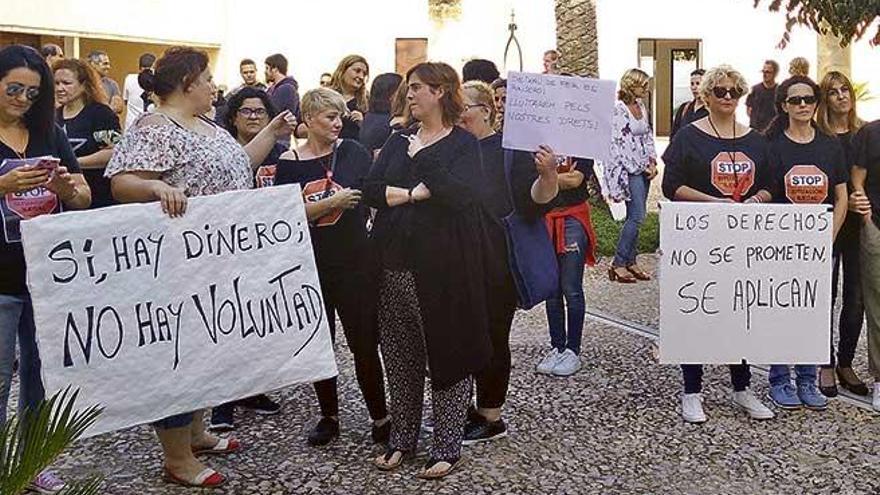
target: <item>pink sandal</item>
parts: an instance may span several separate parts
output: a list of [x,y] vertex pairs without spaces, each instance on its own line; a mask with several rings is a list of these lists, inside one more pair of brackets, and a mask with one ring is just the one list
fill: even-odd
[[222,485],[226,482],[226,478],[221,474],[210,468],[206,468],[190,481],[183,478],[179,477],[174,474],[166,467],[164,470],[164,481],[188,487],[211,488],[216,488]]
[[193,448],[192,450],[194,455],[227,455],[238,451],[242,448],[240,442],[234,438],[221,438],[213,447]]

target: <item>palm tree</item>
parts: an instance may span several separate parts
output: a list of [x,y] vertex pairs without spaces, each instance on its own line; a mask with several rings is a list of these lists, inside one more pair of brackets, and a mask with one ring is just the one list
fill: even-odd
[[590,77],[598,77],[598,50],[596,0],[556,0],[555,10],[557,25],[557,49],[561,52],[560,71]]
[[[101,412],[100,408],[94,406],[84,411],[75,411],[74,406],[78,393],[67,389],[57,393],[47,401],[42,401],[36,409],[26,411],[22,416],[10,418],[0,429],[0,493],[15,495],[23,493],[29,484],[41,471],[47,467],[94,423]],[[100,487],[101,478],[92,478],[82,483],[71,483],[58,495],[96,495]]]

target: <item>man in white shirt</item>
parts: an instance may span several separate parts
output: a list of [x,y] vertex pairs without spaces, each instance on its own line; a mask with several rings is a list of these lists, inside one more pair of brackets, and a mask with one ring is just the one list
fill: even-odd
[[154,64],[156,60],[156,56],[151,53],[144,53],[139,58],[139,69],[138,73],[128,74],[124,80],[123,97],[126,107],[125,130],[144,112],[146,99],[144,97],[145,92],[140,86],[138,82],[138,75],[145,70],[152,70]]

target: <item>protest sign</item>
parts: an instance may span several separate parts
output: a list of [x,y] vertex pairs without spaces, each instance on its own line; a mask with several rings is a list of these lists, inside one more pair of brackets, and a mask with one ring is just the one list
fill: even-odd
[[831,303],[832,213],[827,205],[759,205],[687,203],[663,203],[661,209],[660,355],[662,363],[739,363],[743,361],[770,364],[821,364],[829,361]]
[[507,93],[504,120],[503,148],[534,151],[542,144],[549,145],[557,154],[606,161],[610,155],[610,149],[616,84],[610,81],[568,76],[544,75],[509,71],[507,82]]
[[337,372],[299,185],[190,198],[185,216],[170,219],[157,203],[124,205],[103,209],[43,216],[21,224],[44,381],[48,395],[69,385],[80,390],[79,408],[97,404],[105,408],[89,436],[219,404],[301,382],[310,382],[335,376]]

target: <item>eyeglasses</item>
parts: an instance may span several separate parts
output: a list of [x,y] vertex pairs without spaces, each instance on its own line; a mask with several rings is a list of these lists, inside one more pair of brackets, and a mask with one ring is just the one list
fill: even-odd
[[828,90],[826,94],[830,97],[843,98],[844,96],[849,97],[850,91],[849,87],[844,86],[838,89],[832,89]]
[[32,102],[37,100],[40,95],[40,89],[37,87],[29,87],[15,82],[6,84],[5,94],[9,97],[14,98],[24,94],[28,100]]
[[267,110],[263,108],[240,108],[238,112],[241,115],[246,118],[261,118],[267,116]]
[[465,111],[469,111],[472,107],[473,108],[479,107],[488,108],[485,104],[467,104],[463,107]]
[[792,105],[799,105],[804,104],[809,105],[816,104],[817,100],[816,96],[812,95],[807,96],[793,96],[789,97],[785,100],[787,104]]
[[731,88],[717,87],[713,87],[712,91],[715,97],[720,99],[724,98],[728,96],[732,99],[739,99],[743,95],[743,91],[735,87]]

